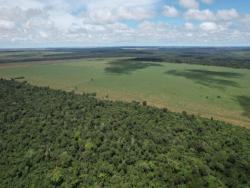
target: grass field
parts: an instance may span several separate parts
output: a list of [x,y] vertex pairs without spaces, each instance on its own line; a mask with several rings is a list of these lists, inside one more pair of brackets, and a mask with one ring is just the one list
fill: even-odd
[[184,64],[173,64],[162,62],[135,62],[128,59],[106,58],[104,59],[96,59],[74,60],[33,63],[24,63],[0,64],[0,77],[5,78],[9,78],[22,77],[30,83],[41,86],[49,86],[53,88],[67,90],[74,90],[77,92],[96,92],[98,97],[115,100],[124,100],[128,101],[135,100],[140,102],[146,100],[149,105],[153,105],[161,107],[166,107],[172,111],[187,111],[190,115],[192,113],[207,117],[211,117],[238,125],[250,128],[250,69],[238,69],[219,67]]

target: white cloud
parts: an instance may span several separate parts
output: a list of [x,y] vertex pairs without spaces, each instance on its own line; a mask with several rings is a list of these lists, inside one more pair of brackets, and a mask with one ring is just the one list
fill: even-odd
[[85,6],[92,8],[94,7],[99,8],[104,8],[102,7],[111,8],[124,6],[131,7],[147,6],[151,6],[156,3],[160,1],[158,0],[136,0],[138,1],[132,0],[90,0],[82,0]]
[[83,17],[89,17],[92,21],[101,23],[102,22],[111,22],[119,20],[142,20],[150,18],[154,15],[154,9],[155,3],[159,1],[157,0],[136,0],[138,1],[130,0],[100,0],[86,1],[84,0],[87,11],[87,13],[83,15],[85,16]]
[[185,28],[188,30],[193,30],[194,29],[194,25],[191,23],[188,22],[184,24]]
[[163,14],[168,17],[177,17],[179,14],[176,8],[172,6],[165,5],[163,8]]
[[192,9],[197,9],[199,7],[199,3],[195,0],[179,0],[179,4],[185,8]]
[[152,18],[154,13],[153,12],[153,11],[147,8],[137,7],[133,8],[125,7],[120,7],[120,9],[119,7],[117,11],[117,15],[120,19],[135,20],[142,20]]
[[227,21],[235,19],[240,17],[239,13],[234,9],[225,9],[219,10],[216,12],[212,12],[211,10],[207,9],[203,10],[193,9],[189,9],[185,14],[185,18],[191,20],[209,21]]
[[217,23],[211,22],[204,22],[200,24],[200,28],[205,31],[212,32],[220,32],[226,30],[226,27],[222,25],[218,25]]
[[59,11],[53,12],[55,11],[51,11],[47,14],[49,14],[49,20],[55,27],[63,32],[64,31],[66,31],[74,25],[72,24],[79,24],[81,23],[80,19],[75,17],[68,13],[63,11]]
[[188,10],[185,14],[185,17],[188,19],[193,20],[191,19],[196,20],[214,20],[215,18],[215,17],[214,13],[207,9],[203,10],[193,9]]
[[[180,25],[174,22],[167,24],[168,20],[159,21],[151,18],[158,14],[155,10],[160,10],[160,0],[73,0],[69,1],[63,0],[0,0],[0,47],[5,47],[5,44],[20,45],[22,46],[30,44],[59,45],[85,46],[88,45],[115,45],[146,44],[167,45],[190,44],[202,44],[203,40],[212,44],[221,42],[225,43],[230,41],[243,42],[250,41],[250,27],[248,26],[250,22],[250,15],[244,15],[239,13],[234,9],[221,10],[214,12],[208,9],[202,10],[198,9],[198,3],[202,0],[181,0],[180,2],[183,7],[189,9],[183,14],[171,6],[164,6],[163,11],[164,16],[179,17],[172,20],[182,21],[183,17],[187,23]],[[126,20],[133,20],[134,25],[126,24]]]
[[149,10],[151,9],[146,9],[139,7],[130,8],[128,7],[119,7],[114,9],[106,8],[92,8],[87,11],[87,13],[83,14],[83,16],[85,19],[86,21],[88,18],[88,22],[103,23],[109,23],[121,20],[142,20],[150,18],[153,16],[153,11]]
[[8,8],[12,7],[13,8],[18,7],[22,9],[22,10],[35,9],[39,9],[44,7],[42,3],[36,0],[8,0],[10,1],[4,0],[0,0],[0,8]]
[[[93,28],[98,29],[104,24],[111,24],[119,22],[123,20],[143,20],[151,18],[154,13],[154,4],[159,0],[140,0],[136,1],[130,0],[95,0],[91,1],[81,0],[82,1],[74,0],[70,2],[65,0],[55,0],[51,1],[47,0],[39,1],[41,0],[16,0],[10,1],[4,0],[0,0],[0,13],[1,27],[0,34],[6,36],[17,38],[25,37],[30,39],[41,36],[44,37],[46,32],[47,37],[56,35],[57,39],[60,35],[63,41],[70,30],[77,28],[81,28],[85,25],[93,25]],[[7,32],[2,29],[7,28],[12,30]],[[95,26],[99,23],[100,27]],[[47,29],[47,32],[43,31]],[[73,12],[77,11],[76,14]],[[31,38],[27,36],[31,36]]]
[[0,20],[0,29],[13,29],[15,26],[14,22],[6,20]]
[[216,23],[210,22],[203,22],[205,23],[201,23],[200,26],[201,29],[207,31],[212,31],[217,30],[218,27],[217,27]]
[[218,18],[224,20],[230,20],[235,19],[239,17],[239,12],[238,14],[237,10],[233,9],[222,9],[224,10],[219,10],[217,13]]
[[43,38],[47,38],[48,36],[48,34],[47,33],[43,31],[39,31],[40,36]]
[[250,14],[247,14],[245,15],[240,19],[240,23],[246,27],[243,28],[244,30],[248,30],[248,28],[250,32],[250,23],[249,25],[250,21]]

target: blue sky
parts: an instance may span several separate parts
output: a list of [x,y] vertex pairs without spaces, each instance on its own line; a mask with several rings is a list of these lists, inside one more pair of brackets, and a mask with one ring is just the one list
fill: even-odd
[[0,0],[0,48],[23,47],[81,47],[104,46],[139,46],[143,45],[152,46],[250,46],[250,1],[246,0],[138,0],[49,0]]

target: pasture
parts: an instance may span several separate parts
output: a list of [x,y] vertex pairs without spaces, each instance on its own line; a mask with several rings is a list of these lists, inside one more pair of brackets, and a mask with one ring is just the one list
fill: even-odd
[[167,107],[169,110],[179,112],[185,111],[189,114],[195,114],[210,118],[221,120],[241,126],[250,127],[250,69],[239,69],[201,65],[179,64],[163,62],[149,61],[137,61],[136,59],[124,58],[88,58],[90,59],[66,60],[60,60],[36,62],[0,64],[0,77],[9,79],[14,78],[22,78],[32,84],[40,86],[48,86],[52,88],[70,91],[74,90],[76,93],[87,92],[96,93],[98,98],[112,100],[137,101],[141,102],[146,100],[148,105],[152,105],[160,107]]

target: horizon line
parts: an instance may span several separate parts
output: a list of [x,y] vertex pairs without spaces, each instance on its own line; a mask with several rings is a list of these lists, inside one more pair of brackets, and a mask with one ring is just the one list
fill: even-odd
[[38,49],[42,50],[42,49],[46,50],[47,49],[86,49],[105,48],[250,48],[250,45],[206,45],[208,46],[202,45],[171,45],[167,46],[159,45],[123,45],[111,46],[106,45],[108,46],[67,46],[43,47],[0,47],[1,52],[2,51],[5,50],[9,50],[32,49]]

